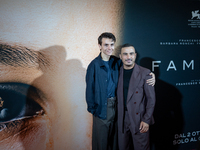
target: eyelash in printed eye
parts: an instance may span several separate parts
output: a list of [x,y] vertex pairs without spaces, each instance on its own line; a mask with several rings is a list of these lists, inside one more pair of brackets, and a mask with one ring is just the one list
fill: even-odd
[[5,124],[0,124],[0,132],[7,127],[6,126]]
[[7,123],[12,121],[19,120],[24,118],[28,118],[39,115],[43,115],[44,114],[44,110],[43,109],[34,99],[34,97],[39,97],[37,93],[37,89],[34,87],[30,85],[19,83],[0,83],[0,122],[1,126],[0,127],[0,132],[5,126],[4,122],[5,123]]

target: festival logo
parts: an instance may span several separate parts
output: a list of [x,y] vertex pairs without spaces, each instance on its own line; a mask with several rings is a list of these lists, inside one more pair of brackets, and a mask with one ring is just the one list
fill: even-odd
[[199,10],[195,10],[197,11],[192,11],[192,18],[191,19],[197,18],[195,19],[200,19],[200,17]]
[[200,15],[199,10],[195,10],[191,12],[191,16],[192,15],[191,19],[188,20],[188,24],[189,22],[188,26],[190,26],[192,28],[200,28]]

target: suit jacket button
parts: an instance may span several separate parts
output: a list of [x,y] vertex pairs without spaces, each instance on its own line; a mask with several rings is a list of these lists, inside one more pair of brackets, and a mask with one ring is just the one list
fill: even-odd
[[136,104],[136,102],[133,103]]
[[135,114],[138,115],[138,113]]
[[135,92],[138,93],[138,91]]

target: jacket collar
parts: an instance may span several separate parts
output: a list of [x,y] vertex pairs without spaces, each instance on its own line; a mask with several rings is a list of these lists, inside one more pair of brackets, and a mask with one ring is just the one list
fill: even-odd
[[[140,70],[138,65],[136,64],[135,63],[134,69],[131,76],[130,81],[131,84],[129,84],[129,88],[127,98],[127,102],[128,102],[133,94],[134,92],[135,94],[135,91],[141,79],[140,73],[139,69]],[[135,84],[132,84],[133,83]]]
[[[100,65],[100,67],[106,66],[105,65],[101,57],[101,51],[97,58],[98,61]],[[112,56],[110,56],[109,63],[109,65],[110,67],[113,61],[114,60]]]

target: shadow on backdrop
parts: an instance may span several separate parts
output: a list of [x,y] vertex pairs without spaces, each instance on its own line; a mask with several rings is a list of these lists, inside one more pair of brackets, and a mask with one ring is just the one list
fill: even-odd
[[[179,134],[182,133],[183,128],[184,124],[184,120],[183,116],[181,103],[182,99],[182,96],[178,89],[172,85],[164,81],[159,79],[160,71],[159,73],[159,68],[155,68],[154,71],[156,78],[155,90],[156,96],[156,103],[154,113],[155,124],[150,127],[150,137],[151,149],[154,150],[177,150],[179,149],[179,145],[173,145],[173,142],[175,134]],[[154,59],[147,57],[145,57],[140,60],[140,65],[151,70],[152,70],[152,61],[156,61]]]
[[[83,137],[86,137],[87,133],[90,133],[89,129],[85,123],[87,121],[91,121],[87,114],[86,108],[86,104],[83,102],[84,98],[84,93],[85,81],[84,83],[85,70],[82,66],[82,63],[76,59],[66,60],[67,54],[66,49],[62,46],[57,45],[48,47],[37,52],[38,56],[41,58],[37,60],[38,64],[38,69],[43,73],[41,75],[34,79],[30,85],[27,85],[27,89],[25,105],[29,106],[27,112],[34,111],[29,118],[29,124],[26,123],[27,118],[21,127],[22,132],[19,135],[21,142],[18,142],[26,149],[35,149],[35,147],[39,147],[42,149],[79,149],[84,142]],[[31,98],[36,102],[30,102],[29,96]],[[33,137],[32,144],[28,144],[31,140]],[[87,149],[91,148],[88,142]],[[27,134],[32,135],[27,137]],[[26,130],[23,129],[26,127]]]

